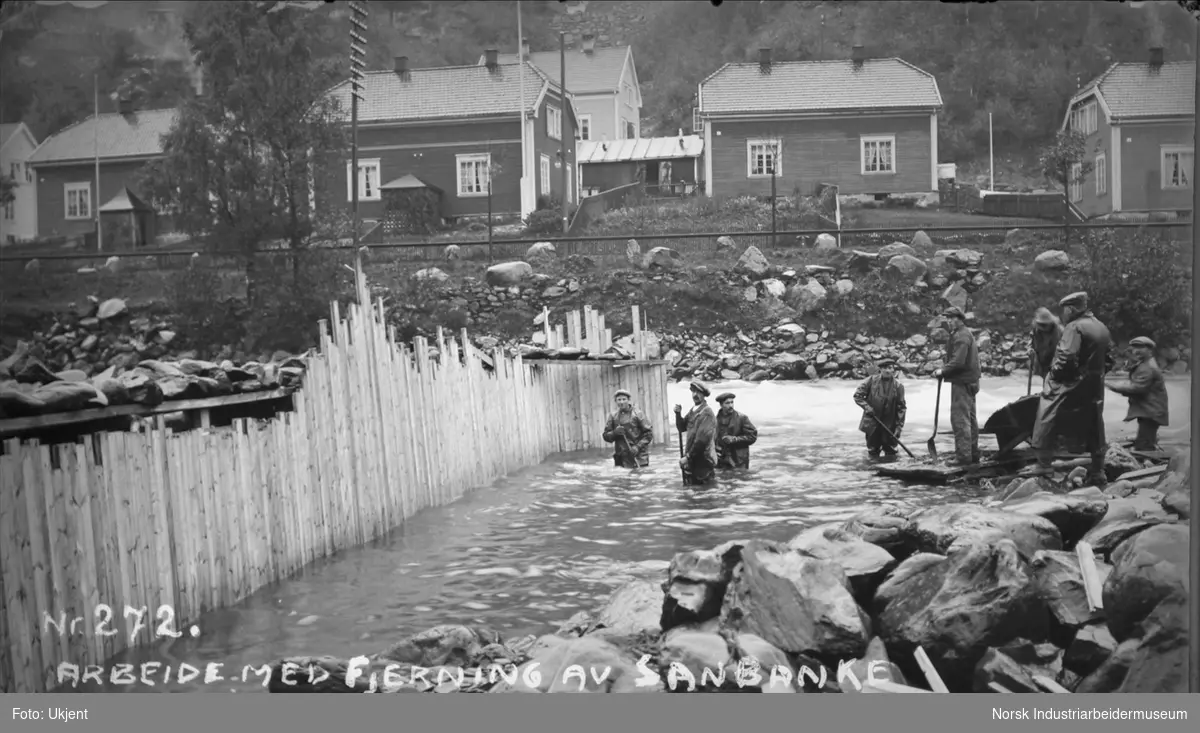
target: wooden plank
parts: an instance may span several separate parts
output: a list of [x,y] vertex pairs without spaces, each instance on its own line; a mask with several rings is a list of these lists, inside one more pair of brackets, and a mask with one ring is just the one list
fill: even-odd
[[1052,693],[1061,694],[1072,694],[1071,691],[1062,686],[1052,679],[1043,675],[1033,675],[1033,680],[1041,687]]
[[1158,476],[1166,472],[1167,465],[1160,465],[1128,472],[1122,475],[1117,479],[1118,481],[1129,480],[1131,481]]
[[1001,693],[1013,694],[1012,691],[1008,689],[999,683],[994,681],[988,683],[988,687],[994,692]]
[[932,690],[938,693],[949,693],[949,690],[941,678],[932,662],[922,647],[918,646],[914,653],[914,657],[926,678]]
[[1089,543],[1081,541],[1076,544],[1076,553],[1080,566],[1082,579],[1088,604],[1092,611],[1103,609],[1102,592],[1102,584],[1095,561],[1093,550]]

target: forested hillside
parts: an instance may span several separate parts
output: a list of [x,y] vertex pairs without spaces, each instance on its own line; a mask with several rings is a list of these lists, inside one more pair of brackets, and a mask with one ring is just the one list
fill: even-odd
[[[1036,149],[1055,132],[1069,94],[1117,60],[1144,61],[1149,46],[1163,46],[1167,60],[1194,59],[1196,30],[1191,14],[1176,2],[1015,2],[946,4],[932,1],[843,2],[726,2],[715,8],[708,1],[558,3],[551,0],[525,0],[521,6],[525,33],[535,49],[556,48],[558,32],[567,32],[575,43],[581,31],[596,33],[599,45],[632,43],[643,88],[647,134],[689,129],[697,83],[725,62],[754,59],[759,47],[771,47],[779,60],[848,58],[851,45],[863,44],[871,56],[897,56],[936,75],[945,101],[940,146],[942,159],[964,162],[987,154],[988,112],[993,113],[997,153],[1019,154]],[[113,110],[119,93],[131,93],[141,106],[170,106],[192,89],[192,65],[181,32],[191,2],[109,2],[93,9],[5,1],[0,59],[0,114],[5,122],[25,120],[41,138],[92,113],[94,74],[99,78],[102,110]],[[394,55],[408,55],[414,66],[473,63],[485,47],[516,48],[516,2],[376,1],[371,2],[370,56],[375,68],[388,68]],[[347,68],[345,3],[337,3],[313,10],[288,9],[280,12],[325,12],[330,22],[320,52],[334,70]],[[164,5],[176,9],[174,13],[158,12]]]

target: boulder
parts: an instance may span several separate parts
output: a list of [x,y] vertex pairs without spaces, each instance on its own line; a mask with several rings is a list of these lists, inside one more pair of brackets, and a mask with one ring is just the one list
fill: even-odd
[[1118,641],[1124,641],[1134,635],[1137,626],[1161,600],[1179,592],[1186,598],[1189,580],[1188,573],[1189,529],[1186,525],[1161,524],[1149,528],[1125,541],[1112,553],[1113,569],[1104,584],[1103,602],[1110,631]]
[[665,680],[667,690],[674,692],[702,692],[735,691],[784,693],[797,691],[792,681],[795,670],[785,654],[765,640],[753,634],[741,634],[725,636],[716,632],[681,626],[667,633],[660,644],[659,656],[661,675]]
[[1117,643],[1104,622],[1096,622],[1078,629],[1073,640],[1066,650],[1063,661],[1065,667],[1072,672],[1083,677],[1090,675],[1100,667],[1116,648]]
[[657,692],[654,687],[637,687],[635,681],[640,675],[633,659],[612,643],[603,639],[588,636],[572,639],[549,635],[540,638],[530,651],[530,660],[519,667],[516,684],[502,681],[493,692],[524,692],[557,693],[569,692],[606,693]]
[[602,636],[636,636],[649,633],[657,636],[661,631],[660,623],[664,598],[664,593],[660,585],[645,580],[631,580],[616,589],[611,595],[605,605],[597,615],[595,628],[602,629]]
[[449,278],[447,273],[435,267],[421,269],[414,274],[414,278],[419,281],[446,282]]
[[460,625],[440,625],[406,638],[382,652],[381,656],[390,660],[428,667],[447,665],[469,666],[471,662],[477,658],[485,645],[499,640],[488,635],[483,637],[474,629]]
[[972,692],[980,693],[992,692],[988,684],[994,681],[1014,693],[1040,693],[1045,691],[1035,682],[1034,675],[1042,676],[1053,680],[1057,679],[1063,668],[1063,651],[1049,643],[1034,643],[1025,639],[1017,639],[1001,647],[989,647],[974,669]]
[[1105,519],[1082,537],[1080,541],[1087,542],[1092,548],[1095,554],[1107,560],[1120,544],[1149,528],[1163,523],[1162,519],[1151,517],[1125,518]]
[[450,244],[445,247],[443,253],[443,258],[448,261],[458,260],[462,258],[462,251],[460,246],[456,244]]
[[822,233],[817,236],[814,243],[814,247],[818,250],[829,250],[838,249],[837,239],[828,233]]
[[916,256],[916,252],[910,245],[899,242],[894,242],[879,249],[878,254],[879,259],[885,262],[896,256],[904,254],[905,255]]
[[1166,522],[1169,518],[1161,503],[1162,499],[1140,492],[1121,498],[1108,499],[1107,504],[1107,511],[1104,517],[1104,521],[1136,520],[1146,518],[1158,519]]
[[805,283],[793,286],[786,294],[786,304],[802,313],[808,313],[818,310],[824,305],[827,295],[826,289],[814,278]]
[[854,599],[849,581],[841,567],[832,561],[815,558],[773,543],[753,541],[742,548],[742,562],[734,569],[721,610],[722,626],[731,630],[755,634],[785,652],[813,654],[821,658],[854,658],[862,655],[869,639],[870,620]]
[[748,247],[743,253],[736,264],[734,270],[739,273],[749,275],[756,278],[762,278],[769,272],[770,266],[767,260],[759,248],[753,245]]
[[1048,493],[1053,494],[1062,493],[1060,486],[1048,477],[1033,477],[1029,478],[1018,478],[1014,479],[996,494],[995,499],[1002,502],[1009,502],[1029,497],[1041,493]]
[[1011,500],[1004,503],[1001,508],[1007,511],[1023,515],[1036,516],[1049,520],[1058,529],[1063,545],[1071,546],[1102,520],[1109,506],[1105,499],[1085,496],[1053,494],[1046,492],[1040,492],[1029,496]]
[[1070,262],[1070,258],[1066,252],[1059,250],[1047,250],[1037,255],[1034,260],[1034,269],[1041,271],[1062,271],[1068,269]]
[[[1063,626],[1073,629],[1101,620],[1104,616],[1103,609],[1093,610],[1089,606],[1078,560],[1075,552],[1055,551],[1040,551],[1034,555],[1030,564],[1037,593],[1055,619]],[[1111,566],[1097,561],[1096,566],[1102,582],[1112,570]]]
[[551,258],[555,256],[556,250],[553,243],[544,241],[535,243],[529,247],[526,253],[526,260],[534,260],[540,258]]
[[678,252],[670,248],[661,246],[653,248],[644,254],[642,261],[642,265],[643,269],[660,269],[673,270],[682,267],[682,260]]
[[911,246],[916,249],[930,249],[933,245],[932,241],[924,231],[917,231],[913,236],[911,242]]
[[726,250],[733,249],[736,245],[732,238],[726,235],[718,237],[717,242],[718,250]]
[[888,571],[896,565],[896,561],[888,551],[861,538],[836,525],[823,525],[811,528],[797,535],[787,543],[788,548],[822,560],[830,560],[840,565],[850,581],[855,597],[861,601],[869,599]]
[[1121,642],[1096,670],[1082,680],[1076,689],[1075,693],[1187,693],[1188,647],[1189,620],[1187,595],[1174,594],[1160,601],[1137,627],[1137,634]]
[[837,280],[834,284],[834,290],[837,295],[842,296],[846,296],[853,292],[855,287],[853,281],[849,279],[844,278]]
[[781,280],[774,278],[769,278],[761,281],[760,284],[765,295],[776,298],[783,298],[786,294],[786,286]]
[[886,550],[897,560],[903,560],[912,554],[915,549],[913,538],[908,531],[908,518],[912,512],[902,507],[891,505],[879,505],[860,512],[845,522],[842,527],[848,533],[859,537]]
[[117,298],[111,298],[100,303],[96,316],[101,321],[107,320],[115,317],[127,311],[127,306],[124,300]]
[[630,265],[637,266],[641,264],[642,258],[642,254],[640,246],[636,239],[628,239],[626,246],[626,259]]
[[958,282],[953,282],[945,289],[941,295],[941,299],[947,304],[951,306],[957,307],[965,312],[968,304],[968,294],[965,288]]
[[519,285],[533,275],[533,268],[529,263],[522,261],[510,261],[512,262],[498,263],[488,268],[485,274],[486,283],[493,287],[507,287]]
[[1166,471],[1153,488],[1162,493],[1161,506],[1167,511],[1184,519],[1189,519],[1191,515],[1190,462],[1190,451],[1184,450],[1175,453],[1170,459]]
[[917,647],[923,647],[951,691],[970,691],[972,672],[989,647],[1000,647],[1019,637],[1038,643],[1047,639],[1049,614],[1038,595],[1029,569],[1013,540],[1005,538],[956,546],[943,561],[932,560],[926,555],[915,555],[896,569],[892,576],[906,576],[885,581],[876,596],[886,595],[878,620],[879,633],[896,659],[909,660]]
[[993,542],[1000,538],[1011,539],[1024,557],[1030,558],[1039,550],[1062,550],[1062,540],[1058,529],[1052,522],[1039,516],[1012,512],[963,503],[934,506],[919,511],[910,518],[906,531],[912,535],[917,549],[926,552],[946,553],[959,544],[971,542]]
[[668,567],[667,578],[662,585],[664,597],[660,619],[660,627],[664,632],[680,625],[699,623],[717,617],[721,611],[721,604],[735,566],[741,561],[742,543],[729,542],[710,550],[696,550],[677,553]]
[[923,277],[927,271],[927,267],[923,261],[912,255],[901,254],[889,259],[885,267],[885,273],[899,280],[913,282]]

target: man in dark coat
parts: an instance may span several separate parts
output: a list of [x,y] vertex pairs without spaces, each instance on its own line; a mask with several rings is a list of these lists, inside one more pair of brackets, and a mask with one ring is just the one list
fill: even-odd
[[716,440],[717,468],[749,469],[749,447],[757,441],[758,430],[747,416],[735,410],[734,405],[735,395],[727,392],[718,396],[716,400],[720,406],[716,417],[717,425]]
[[1092,456],[1088,480],[1104,484],[1104,458],[1107,447],[1103,420],[1104,380],[1111,343],[1111,336],[1107,327],[1090,312],[1086,293],[1077,291],[1060,300],[1065,326],[1050,369],[1044,383],[1031,443],[1038,457],[1038,464],[1023,471],[1022,475],[1051,475],[1054,449],[1058,435],[1071,431],[1077,432],[1083,440],[1085,450]]
[[694,405],[686,416],[681,415],[681,405],[675,405],[674,409],[677,428],[681,433],[686,432],[687,436],[683,457],[679,461],[688,478],[688,484],[699,485],[708,483],[714,479],[717,459],[715,444],[717,421],[711,408],[705,401],[711,391],[701,382],[691,382],[690,389]]
[[[870,376],[860,384],[853,396],[854,402],[864,411],[858,429],[865,434],[869,456],[876,459],[882,450],[888,456],[895,456],[897,444],[904,426],[906,417],[905,387],[895,378],[895,360],[885,359],[878,362],[879,372]],[[880,427],[881,422],[893,436]]]
[[1033,361],[1033,375],[1043,378],[1048,375],[1057,346],[1061,338],[1063,327],[1061,321],[1046,308],[1037,308],[1032,324],[1032,338],[1031,349]]
[[608,418],[602,437],[606,442],[614,443],[614,465],[626,468],[647,467],[649,462],[648,449],[653,440],[653,432],[650,423],[642,412],[631,404],[631,394],[622,388],[616,392],[614,396],[617,408]]
[[1125,422],[1136,420],[1138,428],[1133,447],[1136,451],[1156,451],[1159,426],[1168,426],[1168,396],[1162,372],[1154,356],[1155,343],[1147,337],[1141,336],[1129,341],[1133,354],[1133,363],[1129,371],[1128,380],[1123,383],[1107,383],[1106,387],[1115,393],[1129,397],[1129,406]]
[[948,348],[948,356],[945,366],[935,371],[933,376],[951,384],[951,425],[955,440],[955,458],[947,461],[947,465],[966,465],[976,463],[980,461],[979,433],[976,409],[976,396],[979,390],[981,371],[975,338],[965,324],[965,315],[961,309],[951,306],[943,311],[945,327],[950,333]]

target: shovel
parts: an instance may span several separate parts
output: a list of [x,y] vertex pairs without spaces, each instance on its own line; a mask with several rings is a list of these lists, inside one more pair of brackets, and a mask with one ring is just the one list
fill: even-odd
[[871,417],[874,418],[880,428],[902,448],[910,458],[916,458],[913,454],[883,423],[876,415],[872,414]]
[[[679,453],[681,460],[684,456],[683,431],[678,432]],[[686,469],[681,468],[682,481],[684,485],[690,485]]]
[[1031,395],[1032,391],[1032,383],[1034,363],[1034,357],[1031,353],[1029,363],[1027,385],[1027,396]]
[[927,441],[927,447],[931,457],[936,464],[938,456],[935,444],[935,440],[937,435],[938,421],[940,410],[940,399],[942,384],[942,379],[939,375],[937,385],[937,392],[935,404],[935,416],[933,434]]

